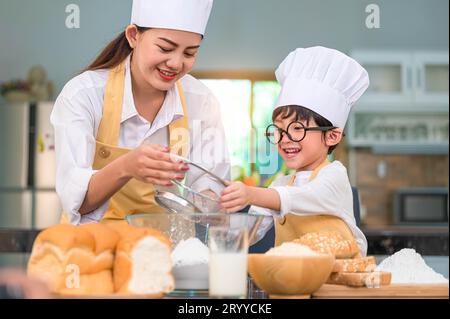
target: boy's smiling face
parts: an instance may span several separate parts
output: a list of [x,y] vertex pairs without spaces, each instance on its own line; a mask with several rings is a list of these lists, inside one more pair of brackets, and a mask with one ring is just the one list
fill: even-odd
[[[313,170],[323,162],[327,156],[328,147],[323,136],[323,132],[319,131],[307,131],[304,139],[299,142],[295,142],[289,139],[289,137],[284,133],[282,139],[277,145],[278,151],[289,169],[295,169],[296,171]],[[281,129],[287,130],[290,123],[296,121],[296,116],[294,114],[288,118],[283,119],[281,115],[275,119],[274,124]],[[298,120],[306,127],[316,127],[318,126],[312,117],[308,123],[303,120]]]

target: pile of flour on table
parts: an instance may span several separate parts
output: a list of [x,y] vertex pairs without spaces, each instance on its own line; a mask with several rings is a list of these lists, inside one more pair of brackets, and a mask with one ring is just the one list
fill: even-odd
[[382,271],[391,272],[392,276],[391,284],[402,284],[415,283],[419,284],[442,283],[448,283],[448,280],[442,275],[436,272],[426,264],[423,258],[413,249],[406,249],[406,248],[397,252],[391,256],[385,259],[377,266],[376,271]]

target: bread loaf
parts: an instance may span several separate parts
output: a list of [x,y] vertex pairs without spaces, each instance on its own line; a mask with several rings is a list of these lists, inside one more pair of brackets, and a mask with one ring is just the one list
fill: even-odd
[[325,232],[314,232],[308,233],[299,238],[294,240],[295,242],[309,246],[312,249],[320,253],[330,254],[335,256],[335,258],[351,258],[358,254],[359,250],[355,240],[346,240],[342,235],[337,232],[331,231]]
[[348,259],[336,259],[334,265],[332,272],[345,272],[349,273],[364,272],[373,272],[376,267],[376,262],[375,257],[369,255],[368,257]]
[[114,252],[119,236],[112,230],[102,224],[77,226],[61,224],[49,228],[41,232],[36,238],[28,264],[28,275],[44,281],[53,292],[64,294],[108,294],[113,293],[112,268],[114,257]]
[[124,221],[119,221],[111,222],[106,224],[108,228],[109,228],[116,232],[120,238],[124,237],[130,233],[133,233],[136,229],[136,227],[132,226],[130,226],[127,222],[123,220]]
[[86,224],[79,227],[89,232],[93,236],[95,243],[94,249],[95,259],[90,269],[89,273],[92,274],[106,270],[112,270],[113,266],[115,251],[119,237],[119,235],[115,231],[108,227],[102,224]]
[[378,287],[382,285],[389,285],[391,281],[391,272],[378,272],[356,273],[346,273],[340,272],[338,273],[332,273],[329,278],[327,282],[329,284],[345,285],[355,287],[365,287],[374,288]]
[[52,292],[58,292],[66,287],[66,270],[69,265],[76,265],[79,274],[85,274],[89,272],[92,262],[95,257],[93,252],[95,243],[93,236],[85,230],[71,225],[57,225],[41,232],[35,240],[30,258],[28,264],[28,275],[39,279],[46,283]]
[[[64,295],[79,296],[106,296],[110,295],[114,293],[113,277],[112,270],[108,269],[96,273],[90,274],[84,274],[79,276],[79,285],[72,285],[72,284],[61,287],[57,293]],[[66,276],[66,280],[68,280],[70,276]]]
[[66,295],[95,295],[106,296],[116,292],[122,294],[145,294],[159,296],[174,289],[174,280],[171,273],[172,264],[171,257],[171,244],[168,238],[158,231],[130,226],[126,223],[119,222],[114,224],[93,224],[77,226],[62,224],[51,227],[41,232],[36,238],[28,264],[28,275],[44,281],[53,292]]
[[116,251],[116,256],[114,264],[114,281],[115,291],[120,294],[142,294],[159,295],[167,293],[173,290],[175,285],[173,275],[172,277],[171,243],[168,238],[158,231],[150,229],[136,228],[131,232],[127,226],[122,229],[122,238],[119,240]]

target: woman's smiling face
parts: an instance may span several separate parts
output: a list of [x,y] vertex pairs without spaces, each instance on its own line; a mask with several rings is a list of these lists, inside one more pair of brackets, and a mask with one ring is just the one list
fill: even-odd
[[[150,29],[144,32],[136,32],[129,42],[133,50],[133,58],[136,68],[139,73],[139,78],[145,81],[149,85],[154,88],[161,91],[167,91],[174,85],[176,81],[192,70],[196,60],[196,56],[202,40],[202,36],[200,34],[184,31],[164,29]],[[127,28],[136,28],[134,25]]]
[[[307,131],[304,139],[299,142],[295,142],[289,139],[289,137],[284,133],[281,140],[277,145],[278,151],[289,169],[293,169],[297,171],[306,170],[312,170],[322,163],[327,156],[328,148],[323,137],[323,132],[319,131]],[[281,129],[287,130],[288,127],[292,122],[297,121],[295,113],[291,117],[285,118],[279,116],[275,119],[274,124]],[[297,120],[300,122],[306,127],[316,127],[317,125],[312,117],[309,122],[302,120]]]

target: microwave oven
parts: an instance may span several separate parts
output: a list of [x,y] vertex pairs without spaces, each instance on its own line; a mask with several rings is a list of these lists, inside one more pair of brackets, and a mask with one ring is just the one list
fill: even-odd
[[403,188],[396,190],[394,198],[394,220],[397,225],[412,225],[435,226],[448,226],[449,219],[448,218],[449,207],[448,198],[448,188],[440,187],[431,187],[429,188]]

